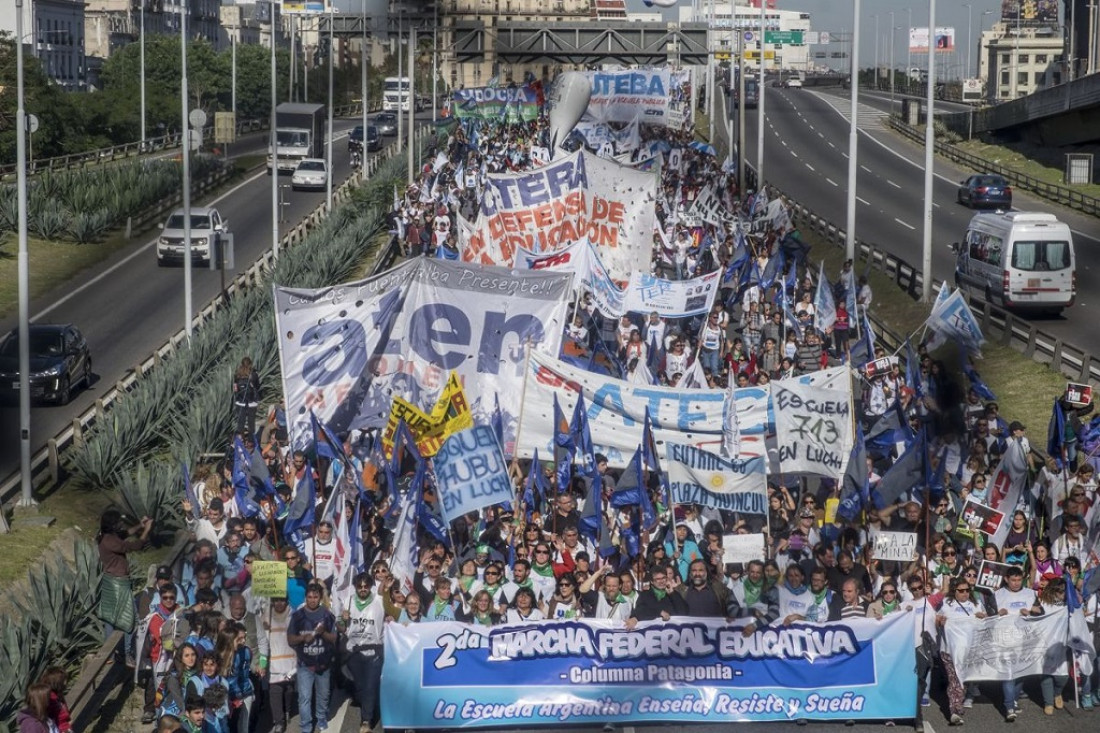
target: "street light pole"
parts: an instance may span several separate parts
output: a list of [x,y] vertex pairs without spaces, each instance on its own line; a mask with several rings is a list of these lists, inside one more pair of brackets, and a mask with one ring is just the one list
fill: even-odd
[[912,32],[912,7],[907,7],[908,17],[908,28],[906,36],[907,50],[907,65],[905,70],[906,90],[909,90],[911,79],[912,55],[912,46],[910,36]]
[[397,66],[398,86],[399,90],[397,108],[397,149],[400,153],[404,148],[402,106],[402,99],[404,99],[404,85],[402,73],[403,56],[402,52],[403,30],[403,16],[399,16],[399,30],[396,47],[397,55]]
[[[271,1],[270,6],[270,117],[271,179],[272,251],[274,259],[279,257],[279,182],[276,121],[277,93],[276,28],[275,14],[279,6]],[[294,67],[293,58],[290,59],[290,67]]]
[[145,66],[145,40],[144,36],[145,26],[145,6],[146,0],[140,0],[140,25],[139,38],[140,60],[140,105],[141,109],[140,132],[140,137],[143,149],[147,138],[146,133],[146,89]]
[[15,0],[16,18],[17,95],[16,128],[18,235],[18,304],[19,316],[18,333],[20,444],[21,490],[20,506],[32,506],[36,504],[32,495],[30,449],[31,430],[30,407],[29,290],[29,274],[26,129],[27,118],[25,107],[23,36],[23,0]]
[[[334,73],[334,14],[333,5],[330,3],[330,14],[328,48],[328,104],[326,162],[327,175],[326,196],[326,210],[331,211],[333,203],[333,131],[334,109],[334,93],[333,89]],[[362,142],[364,153],[366,141],[366,128],[364,128]]]
[[890,114],[894,115],[894,99],[896,71],[895,50],[896,32],[898,28],[895,24],[894,11],[890,11],[890,18],[889,68],[890,80]]
[[971,50],[973,46],[972,29],[972,4],[964,4],[963,7],[966,7],[968,12],[967,48],[966,67],[966,74],[969,74],[971,70]]
[[408,70],[409,68],[408,113],[408,152],[407,179],[410,183],[414,182],[414,159],[415,107],[415,60],[416,28],[414,24],[410,24]]
[[758,171],[757,190],[763,190],[764,180],[764,134],[765,120],[764,116],[765,104],[765,67],[766,47],[765,40],[766,10],[767,2],[761,0],[760,7],[759,49],[760,47],[759,62],[760,66],[759,73],[758,125],[757,136]]
[[359,51],[360,63],[360,74],[363,87],[363,154],[360,159],[362,161],[364,172],[366,168],[366,129],[368,124],[370,124],[370,118],[367,117],[367,88],[368,74],[366,66],[371,55],[366,52],[366,0],[363,0],[363,41],[360,45]]
[[437,120],[438,99],[437,101],[438,90],[438,12],[440,0],[435,0],[433,7],[434,11],[433,32],[433,67],[432,72],[433,76],[432,87],[432,120],[434,124]]
[[[935,77],[935,44],[930,37],[928,45],[928,82],[926,92],[925,157],[924,164],[924,197],[922,255],[922,268],[923,276],[921,302],[930,303],[932,280],[932,255],[931,251],[933,208],[934,146],[934,123]],[[929,0],[929,29],[935,29],[936,0]]]
[[848,184],[846,205],[847,209],[845,246],[847,259],[855,259],[855,229],[858,164],[858,110],[859,88],[859,61],[861,0],[854,0],[854,21],[851,48],[851,74],[852,78],[851,89],[848,164]]
[[189,123],[189,110],[187,64],[187,21],[188,5],[187,0],[180,0],[181,82],[181,115],[183,139],[182,144],[182,203],[184,223],[184,260],[185,320],[184,329],[189,345],[192,335],[192,246],[190,212],[190,161],[191,133]]

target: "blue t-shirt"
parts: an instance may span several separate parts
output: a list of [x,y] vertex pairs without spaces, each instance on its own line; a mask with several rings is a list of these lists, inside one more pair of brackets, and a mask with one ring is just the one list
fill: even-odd
[[[299,666],[309,668],[316,672],[323,672],[331,666],[335,658],[335,644],[326,640],[318,632],[313,638],[295,646]],[[292,614],[287,631],[288,637],[313,631],[319,627],[324,631],[330,633],[335,632],[336,618],[328,609],[321,606],[312,611],[303,605]]]

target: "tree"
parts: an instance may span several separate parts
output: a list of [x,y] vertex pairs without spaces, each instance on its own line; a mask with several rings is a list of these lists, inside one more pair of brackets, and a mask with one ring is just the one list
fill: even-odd
[[[85,136],[69,94],[52,83],[34,56],[24,51],[24,103],[26,113],[35,115],[39,121],[38,131],[33,135],[33,154],[35,158],[51,157],[85,149]],[[16,158],[17,64],[15,40],[11,34],[0,32],[0,162],[13,163]]]

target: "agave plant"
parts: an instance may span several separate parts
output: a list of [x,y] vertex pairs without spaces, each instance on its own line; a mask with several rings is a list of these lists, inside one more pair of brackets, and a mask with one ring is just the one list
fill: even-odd
[[72,216],[69,226],[69,233],[76,242],[83,244],[91,243],[101,238],[107,230],[111,223],[110,212],[104,209],[99,209],[94,211],[83,211]]
[[178,464],[174,465],[164,461],[140,461],[133,472],[120,473],[116,486],[119,493],[119,506],[132,517],[151,517],[158,528],[183,529],[184,523],[179,508],[179,501],[183,495],[182,472]]
[[29,227],[38,237],[48,240],[55,240],[66,231],[69,226],[70,213],[64,209],[51,208],[47,205],[43,205],[31,214],[29,218]]

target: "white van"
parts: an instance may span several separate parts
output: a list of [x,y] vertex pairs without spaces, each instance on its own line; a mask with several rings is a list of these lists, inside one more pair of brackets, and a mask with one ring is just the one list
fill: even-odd
[[955,282],[957,287],[968,289],[971,294],[1003,307],[1022,310],[1043,310],[1057,314],[1074,303],[1076,292],[1075,254],[1072,235],[1068,225],[1058,220],[1053,214],[1014,211],[976,214],[968,226],[965,243],[951,245],[957,255]]

